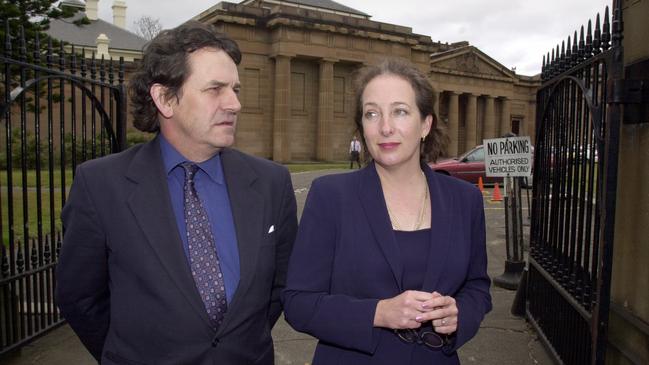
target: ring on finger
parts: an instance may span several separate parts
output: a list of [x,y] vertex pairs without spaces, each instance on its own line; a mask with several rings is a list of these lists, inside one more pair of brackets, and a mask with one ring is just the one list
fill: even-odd
[[445,326],[446,324],[446,319],[443,318],[441,321],[442,326]]

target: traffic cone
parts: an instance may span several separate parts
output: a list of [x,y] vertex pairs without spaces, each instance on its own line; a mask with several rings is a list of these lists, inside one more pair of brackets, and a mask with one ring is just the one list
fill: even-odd
[[498,183],[496,183],[491,201],[502,201],[503,199],[501,195]]
[[480,175],[478,182],[478,187],[481,193],[483,194],[485,193],[484,188],[483,180],[481,176]]

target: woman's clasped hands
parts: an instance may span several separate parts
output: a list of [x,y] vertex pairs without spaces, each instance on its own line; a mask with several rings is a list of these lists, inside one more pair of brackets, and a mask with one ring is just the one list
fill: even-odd
[[415,329],[420,327],[422,323],[431,321],[434,328],[437,333],[450,335],[457,330],[458,317],[458,310],[455,299],[450,296],[444,296],[435,291],[431,293],[413,290],[408,290],[392,298],[381,300],[378,302],[374,319],[374,325],[378,327],[383,327],[393,329]]

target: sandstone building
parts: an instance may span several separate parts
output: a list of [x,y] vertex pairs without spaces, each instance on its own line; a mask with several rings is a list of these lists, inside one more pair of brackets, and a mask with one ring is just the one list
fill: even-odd
[[428,75],[437,95],[437,108],[441,122],[446,124],[452,140],[446,155],[457,155],[478,144],[485,138],[497,137],[509,131],[534,137],[535,95],[539,82],[538,78],[519,76],[465,41],[452,44],[433,41],[429,36],[413,33],[409,27],[372,21],[370,15],[329,0],[244,0],[238,4],[221,2],[193,18],[199,21],[212,24],[238,42],[244,54],[240,70],[243,109],[237,134],[237,147],[248,152],[280,162],[316,160],[326,161],[347,159],[349,139],[354,132],[353,117],[352,79],[354,71],[363,65],[374,64],[386,57],[402,57],[412,62]]

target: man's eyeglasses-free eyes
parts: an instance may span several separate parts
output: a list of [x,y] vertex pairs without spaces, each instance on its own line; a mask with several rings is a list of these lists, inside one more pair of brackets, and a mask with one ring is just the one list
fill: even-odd
[[422,344],[434,349],[438,349],[442,347],[448,343],[446,336],[443,336],[435,332],[431,329],[422,329],[418,330],[412,329],[402,329],[398,330],[394,330],[395,334],[403,341],[409,343],[413,343]]

